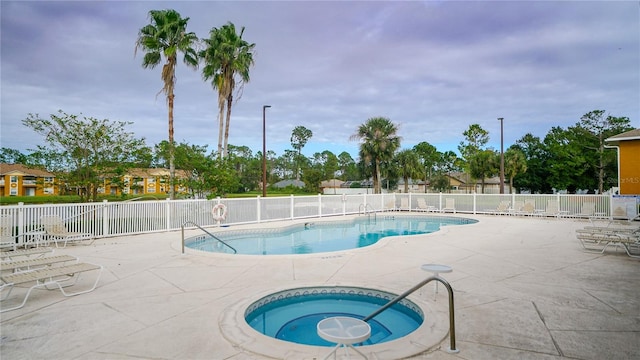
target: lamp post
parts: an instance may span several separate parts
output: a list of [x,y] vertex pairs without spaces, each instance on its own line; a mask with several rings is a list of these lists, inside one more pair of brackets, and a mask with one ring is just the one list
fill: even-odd
[[500,194],[504,194],[504,154],[503,143],[504,145],[503,138],[503,118],[501,117],[497,119],[501,122],[500,123],[501,141],[500,158]]
[[270,108],[270,105],[263,105],[263,141],[262,164],[262,197],[266,197],[267,176],[266,165],[266,108]]

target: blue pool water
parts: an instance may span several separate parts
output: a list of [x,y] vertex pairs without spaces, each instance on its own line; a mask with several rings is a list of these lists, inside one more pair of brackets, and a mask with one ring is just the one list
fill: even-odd
[[[265,335],[282,340],[301,344],[321,346],[335,346],[335,343],[331,343],[319,337],[317,333],[317,323],[326,318],[336,316],[347,316],[362,319],[369,315],[395,297],[393,294],[371,289],[344,287],[318,287],[288,290],[265,297],[250,306],[245,313],[245,319],[252,328]],[[361,345],[372,345],[398,339],[416,330],[422,323],[424,319],[421,311],[416,305],[406,299],[382,312],[368,322],[371,327],[371,336]]]
[[[364,247],[374,244],[384,237],[423,234],[437,231],[443,226],[470,224],[478,221],[464,218],[437,216],[379,216],[377,217],[364,217],[346,221],[327,221],[303,223],[278,229],[244,230],[219,232],[214,235],[236,249],[238,254],[258,255],[303,254],[337,251]],[[231,249],[223,245],[219,241],[203,235],[184,240],[185,246],[202,251],[232,253]]]

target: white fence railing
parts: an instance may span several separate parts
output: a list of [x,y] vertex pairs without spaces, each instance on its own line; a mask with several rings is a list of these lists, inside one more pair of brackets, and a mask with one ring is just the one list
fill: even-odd
[[[331,195],[245,198],[204,200],[169,200],[126,202],[111,202],[71,204],[29,205],[22,204],[0,207],[0,215],[10,234],[18,245],[25,245],[44,235],[40,219],[47,215],[57,215],[63,219],[68,231],[90,233],[99,238],[176,230],[189,221],[204,227],[219,225],[212,214],[213,207],[220,203],[227,207],[226,218],[221,221],[222,225],[246,224],[281,220],[355,214],[364,209],[369,211],[408,210],[439,210],[445,207],[447,199],[453,199],[456,213],[481,214],[494,213],[500,202],[508,202],[512,205],[532,202],[538,214],[545,214],[550,202],[555,203],[562,215],[584,217],[590,216],[629,218],[635,217],[638,212],[637,197],[632,197],[631,202],[622,203],[615,195],[574,195],[558,194],[550,195],[500,194],[452,194],[392,193],[383,194]],[[587,203],[592,213],[586,215],[582,212]],[[3,242],[7,231],[3,229]]]

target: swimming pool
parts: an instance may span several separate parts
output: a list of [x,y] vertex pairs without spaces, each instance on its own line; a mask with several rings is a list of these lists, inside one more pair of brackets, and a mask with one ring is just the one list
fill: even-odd
[[[439,216],[369,216],[356,218],[352,220],[308,222],[275,229],[243,230],[233,230],[214,233],[215,236],[237,250],[237,254],[260,255],[305,254],[338,251],[369,246],[388,236],[402,236],[431,233],[437,231],[443,226],[460,225],[476,223],[476,220],[466,218]],[[185,246],[193,249],[211,252],[232,253],[231,249],[215,239],[204,235],[190,238],[185,240]]]
[[[328,317],[345,316],[363,319],[397,296],[390,293],[378,290],[365,288],[337,286],[338,287],[314,287],[291,289],[275,293],[258,300],[249,306],[245,313],[246,322],[255,330],[265,335],[281,340],[305,345],[324,346],[336,346],[318,336],[316,329],[318,322]],[[404,299],[367,322],[371,327],[371,336],[361,345],[373,345],[399,339],[414,331],[423,323],[424,317],[423,313],[417,305],[408,300]]]

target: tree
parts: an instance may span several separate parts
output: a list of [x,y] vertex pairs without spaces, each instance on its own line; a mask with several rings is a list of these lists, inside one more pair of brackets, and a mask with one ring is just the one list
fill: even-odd
[[97,199],[98,188],[103,187],[104,179],[110,177],[114,174],[122,174],[129,168],[134,167],[140,164],[139,154],[150,153],[143,139],[136,139],[133,133],[125,131],[125,127],[133,123],[102,120],[89,117],[80,118],[76,115],[66,114],[61,109],[57,115],[51,114],[49,119],[40,118],[38,114],[30,114],[22,123],[44,137],[45,142],[49,144],[47,148],[39,147],[39,152],[56,161],[50,162],[48,170],[54,172],[56,176],[72,188],[76,189],[82,200]]
[[495,176],[498,172],[498,156],[493,150],[483,150],[478,152],[473,156],[470,159],[468,163],[471,177],[477,179],[481,179],[481,193],[484,193],[485,185],[485,180],[486,178]]
[[450,190],[451,188],[450,180],[451,172],[456,171],[460,169],[460,163],[459,159],[456,154],[452,151],[447,151],[442,153],[437,166],[439,175],[442,174],[446,174],[447,184],[446,190]]
[[458,149],[463,159],[468,162],[473,155],[482,150],[484,146],[488,143],[489,139],[488,132],[482,128],[479,124],[471,124],[467,130],[463,132],[465,139],[465,141],[459,143]]
[[397,135],[398,127],[387,118],[381,117],[375,117],[369,119],[357,129],[357,132],[350,137],[353,140],[360,140],[360,146],[359,155],[365,166],[372,167],[374,193],[381,193],[381,186],[380,182],[381,176],[381,163],[392,159],[395,152],[400,146],[400,142],[401,138]]
[[[437,151],[436,147],[432,145],[427,142],[421,142],[412,148],[418,156],[424,170],[422,173],[424,177],[425,184],[427,184],[431,179],[435,172],[437,164],[442,155],[442,154]],[[425,185],[425,193],[427,188]]]
[[348,152],[344,151],[338,155],[338,163],[340,175],[339,178],[344,181],[351,180],[357,180],[357,168],[356,164],[354,160]]
[[633,129],[630,125],[630,120],[626,117],[619,117],[605,116],[605,110],[594,110],[582,116],[578,125],[586,131],[586,137],[578,139],[589,141],[584,146],[589,149],[596,152],[596,161],[592,163],[597,173],[598,185],[599,194],[604,191],[604,182],[607,166],[616,163],[615,152],[605,153],[604,140],[609,137]]
[[549,155],[545,145],[538,137],[534,136],[530,133],[527,133],[515,143],[512,147],[519,150],[524,154],[527,167],[527,172],[516,176],[514,180],[514,186],[518,188],[528,189],[532,193],[551,193],[551,187],[548,181],[548,171]]
[[192,32],[187,32],[186,29],[189,18],[184,18],[175,10],[168,9],[166,10],[153,10],[149,12],[150,23],[139,30],[138,38],[136,42],[136,54],[139,48],[145,52],[142,63],[143,68],[155,68],[164,59],[164,64],[160,75],[164,85],[160,92],[165,93],[168,106],[169,157],[170,169],[170,198],[175,199],[174,135],[173,116],[174,103],[175,69],[177,65],[178,53],[183,53],[183,63],[193,68],[197,68],[198,63],[197,56],[194,46],[197,41],[197,36]]
[[313,135],[312,131],[308,129],[303,126],[296,126],[292,131],[291,139],[290,139],[292,147],[297,151],[297,155],[295,159],[294,159],[296,167],[295,172],[296,180],[300,180],[300,159],[302,155],[301,152],[302,148],[306,145],[307,142]]
[[[245,28],[241,27],[239,35],[234,24],[230,22],[219,28],[211,28],[209,39],[202,39],[206,48],[198,53],[204,64],[202,75],[205,80],[211,80],[211,84],[218,92],[219,121],[218,150],[219,157],[224,158],[228,153],[228,142],[231,112],[234,92],[237,86],[240,93],[245,83],[250,81],[250,69],[254,62],[253,55],[254,43],[250,44],[242,38]],[[223,125],[223,115],[226,108],[226,120]]]
[[553,127],[545,137],[543,141],[549,156],[546,165],[546,178],[551,188],[559,190],[566,190],[572,193],[579,189],[595,189],[596,183],[594,177],[588,174],[590,168],[589,161],[589,154],[579,145],[577,140],[584,135],[580,135],[579,131],[561,129],[561,127]]
[[408,186],[409,184],[409,179],[417,179],[421,177],[424,173],[424,169],[420,163],[420,161],[416,152],[410,149],[406,149],[397,153],[395,159],[399,169],[400,174],[404,181],[404,192],[407,193],[409,192]]
[[511,191],[512,194],[514,191],[514,179],[518,174],[522,174],[527,171],[527,167],[526,160],[524,153],[517,148],[512,146],[513,147],[508,148],[504,155],[505,159],[505,172],[509,178],[509,182]]
[[19,150],[3,147],[0,150],[0,163],[17,164],[26,164],[27,162],[28,156],[21,153]]

